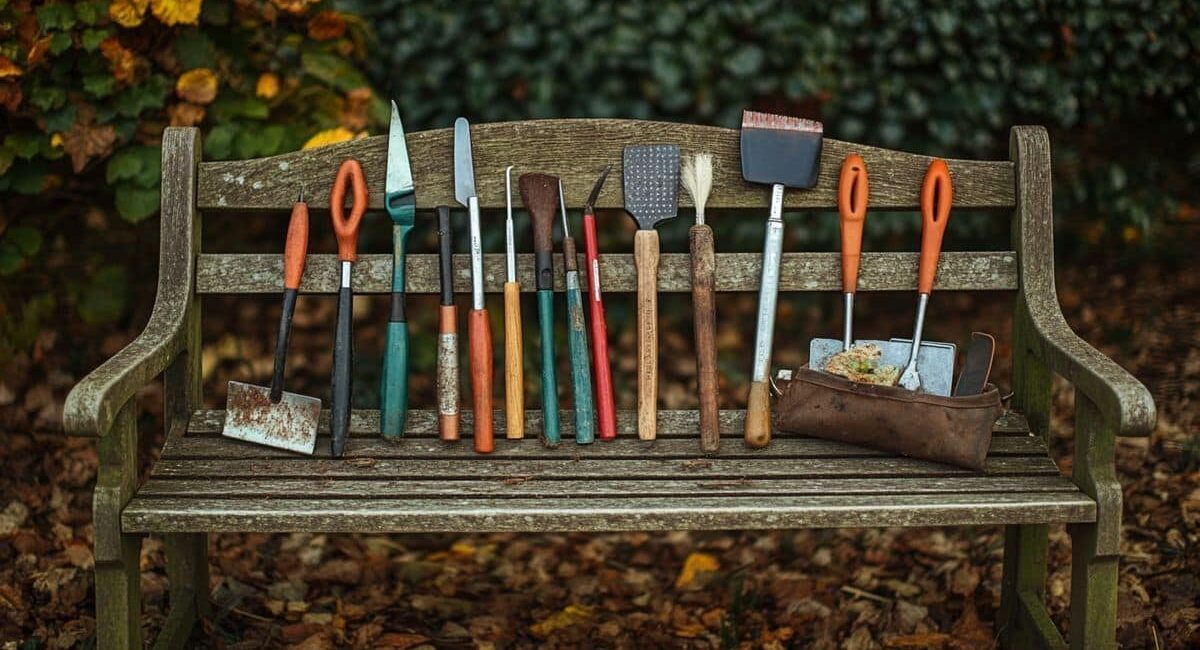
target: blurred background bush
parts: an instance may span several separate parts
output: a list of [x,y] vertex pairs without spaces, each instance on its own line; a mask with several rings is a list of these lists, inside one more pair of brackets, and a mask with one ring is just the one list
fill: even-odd
[[397,98],[409,130],[448,126],[458,114],[479,121],[561,117],[627,117],[737,126],[742,108],[751,107],[822,119],[829,137],[947,156],[1006,158],[1009,125],[1036,122],[1051,128],[1055,157],[1060,252],[1136,259],[1184,255],[1164,233],[1177,224],[1194,228],[1200,208],[1193,179],[1200,170],[1200,24],[1195,3],[1186,1],[1064,2],[981,0],[951,3],[850,1],[830,3],[659,1],[381,0],[112,0],[58,1],[0,0],[0,364],[32,341],[42,321],[57,315],[96,325],[127,316],[131,285],[148,291],[156,262],[153,216],[158,206],[158,137],[168,123],[201,126],[208,158],[251,158],[383,131],[385,97]]

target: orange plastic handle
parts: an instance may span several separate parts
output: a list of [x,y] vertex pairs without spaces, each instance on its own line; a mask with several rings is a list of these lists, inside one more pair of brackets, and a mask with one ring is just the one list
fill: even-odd
[[947,164],[942,159],[934,159],[930,164],[924,179],[920,195],[920,202],[922,214],[922,238],[919,265],[918,287],[919,293],[926,294],[931,293],[934,283],[944,234],[948,221],[953,199],[953,187]]
[[[360,162],[349,158],[341,164],[330,195],[330,208],[333,226],[337,238],[339,259],[343,261],[355,262],[357,258],[357,241],[360,224],[368,204],[367,188]],[[349,218],[344,218],[344,204],[347,184],[351,186],[353,193],[353,203]]]
[[856,292],[861,255],[861,247],[868,200],[868,177],[864,160],[857,154],[848,154],[844,160],[839,178],[838,199],[841,233],[841,254],[843,293],[852,293]]
[[305,264],[309,233],[309,221],[307,204],[301,201],[294,204],[289,223],[286,238],[284,257],[284,289],[299,289]]

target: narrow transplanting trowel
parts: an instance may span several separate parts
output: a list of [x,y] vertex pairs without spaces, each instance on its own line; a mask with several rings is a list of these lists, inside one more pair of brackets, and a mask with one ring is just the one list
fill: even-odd
[[405,241],[415,224],[415,194],[403,126],[394,100],[391,107],[385,187],[385,208],[393,222],[393,261],[391,311],[386,335],[381,384],[381,427],[384,438],[395,439],[402,435],[405,426],[408,404],[408,353],[409,341],[405,310]]
[[305,264],[308,236],[308,215],[307,206],[302,196],[294,205],[287,232],[284,257],[284,283],[283,306],[274,358],[274,366],[270,388],[233,381],[228,382],[226,416],[222,436],[312,455],[316,443],[318,419],[321,407],[320,399],[282,391],[286,355],[294,308]]

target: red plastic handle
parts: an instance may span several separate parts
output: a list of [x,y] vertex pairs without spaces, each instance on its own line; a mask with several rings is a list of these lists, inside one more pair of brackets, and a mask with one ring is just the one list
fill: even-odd
[[861,247],[868,200],[868,178],[865,163],[859,154],[849,154],[845,159],[842,166],[839,180],[838,199],[841,233],[841,253],[843,292],[852,294],[856,292],[861,256]]
[[286,238],[284,257],[284,289],[299,289],[305,265],[307,248],[309,236],[309,218],[307,204],[301,201],[294,204],[289,223]]
[[[330,195],[330,207],[333,226],[337,239],[339,260],[355,262],[357,258],[357,241],[360,224],[368,204],[368,194],[364,176],[360,163],[352,159],[348,159],[341,164]],[[349,219],[344,217],[344,204],[347,184],[353,193],[353,203]]]
[[920,200],[922,215],[922,238],[919,266],[918,293],[930,294],[934,284],[944,233],[947,226],[953,198],[953,189],[948,167],[944,160],[934,159],[930,164],[921,189]]
[[596,401],[598,424],[598,438],[607,440],[616,438],[616,424],[612,377],[608,351],[607,330],[604,307],[600,287],[598,241],[594,213],[589,209],[583,213],[583,226],[587,269],[585,273],[588,283],[588,298],[596,392]]

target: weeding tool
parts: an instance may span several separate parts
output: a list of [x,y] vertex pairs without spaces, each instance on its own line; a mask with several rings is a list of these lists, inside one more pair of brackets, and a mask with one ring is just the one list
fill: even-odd
[[524,437],[524,396],[523,351],[520,294],[520,284],[517,279],[512,197],[511,173],[514,166],[509,165],[505,170],[506,214],[506,280],[504,287],[505,333],[505,361],[506,439],[520,439]]
[[405,242],[415,223],[415,194],[403,127],[395,101],[391,105],[391,115],[388,143],[388,156],[385,186],[385,208],[393,222],[393,261],[391,311],[387,330],[381,381],[381,417],[382,433],[385,438],[394,439],[403,434],[408,406],[408,347],[409,341],[405,310]]
[[717,386],[715,327],[715,258],[712,228],[705,223],[705,205],[712,186],[712,155],[698,154],[684,163],[681,176],[683,185],[691,197],[695,208],[696,222],[689,230],[695,342],[696,347],[699,401],[699,431],[702,451],[713,454],[719,450],[719,420]]
[[[340,279],[333,361],[332,396],[330,423],[332,438],[332,456],[339,457],[343,456],[348,434],[352,394],[352,369],[353,347],[352,324],[352,267],[357,258],[357,243],[360,224],[368,204],[368,194],[361,165],[355,160],[345,160],[340,167],[330,197],[331,218],[337,241],[340,264]],[[345,196],[348,185],[352,189],[353,203],[349,218],[344,217]]]
[[594,210],[594,205],[612,166],[608,165],[596,181],[584,207],[582,217],[589,288],[589,304],[593,366],[595,377],[595,393],[599,438],[605,440],[616,439],[616,425],[611,368],[608,353],[606,317],[602,298],[598,243]]
[[222,434],[227,437],[312,455],[316,443],[321,401],[316,398],[283,391],[283,379],[294,308],[304,267],[308,240],[308,212],[302,191],[299,200],[294,204],[287,232],[284,256],[284,287],[282,311],[274,356],[274,366],[270,388],[234,381],[228,382],[226,417]]
[[449,206],[438,206],[438,224],[440,288],[439,329],[436,376],[439,417],[439,438],[444,441],[459,441],[459,374],[457,316],[453,283],[452,236],[451,214]]
[[558,189],[563,227],[563,250],[567,307],[568,341],[575,413],[576,443],[589,444],[595,441],[595,417],[588,354],[588,344],[579,276],[577,255],[574,239],[570,236],[562,184],[559,178]]
[[[934,159],[930,164],[921,189],[922,235],[918,274],[918,286],[919,298],[913,336],[908,345],[908,359],[898,381],[899,385],[909,390],[922,390],[927,393],[946,396],[950,394],[956,348],[952,344],[923,342],[922,337],[926,310],[935,280],[944,232],[948,223],[953,197],[953,189],[947,164],[942,159]],[[889,361],[885,352],[884,363]]]
[[981,332],[972,332],[971,341],[966,353],[963,367],[953,392],[953,396],[962,396],[980,394],[987,385],[993,363],[995,347],[995,340],[992,335]]
[[783,203],[785,187],[810,188],[816,184],[822,146],[823,125],[813,120],[748,111],[744,111],[740,140],[742,172],[745,181],[772,185],[770,208],[765,235],[752,375],[744,432],[745,444],[756,448],[766,446],[770,440],[771,430],[769,372],[783,240]]
[[556,208],[557,178],[542,173],[530,173],[519,176],[519,189],[523,203],[531,216],[534,244],[537,297],[538,301],[542,364],[541,389],[543,416],[543,441],[546,446],[553,447],[559,444],[561,438],[558,405],[554,342],[553,305],[554,301],[552,251],[552,229]]
[[469,231],[472,287],[472,308],[468,315],[469,356],[473,398],[474,430],[474,448],[477,453],[489,453],[493,451],[493,418],[492,407],[493,361],[491,326],[485,306],[483,288],[483,265],[479,206],[475,188],[469,124],[466,119],[460,117],[455,121],[454,142],[455,166],[455,199],[469,210]]
[[638,430],[640,439],[651,440],[656,438],[657,414],[657,277],[659,258],[659,236],[655,228],[660,222],[677,217],[677,206],[680,162],[680,148],[676,145],[625,146],[623,154],[623,183],[625,208],[637,223],[634,258],[637,275],[638,356]]

